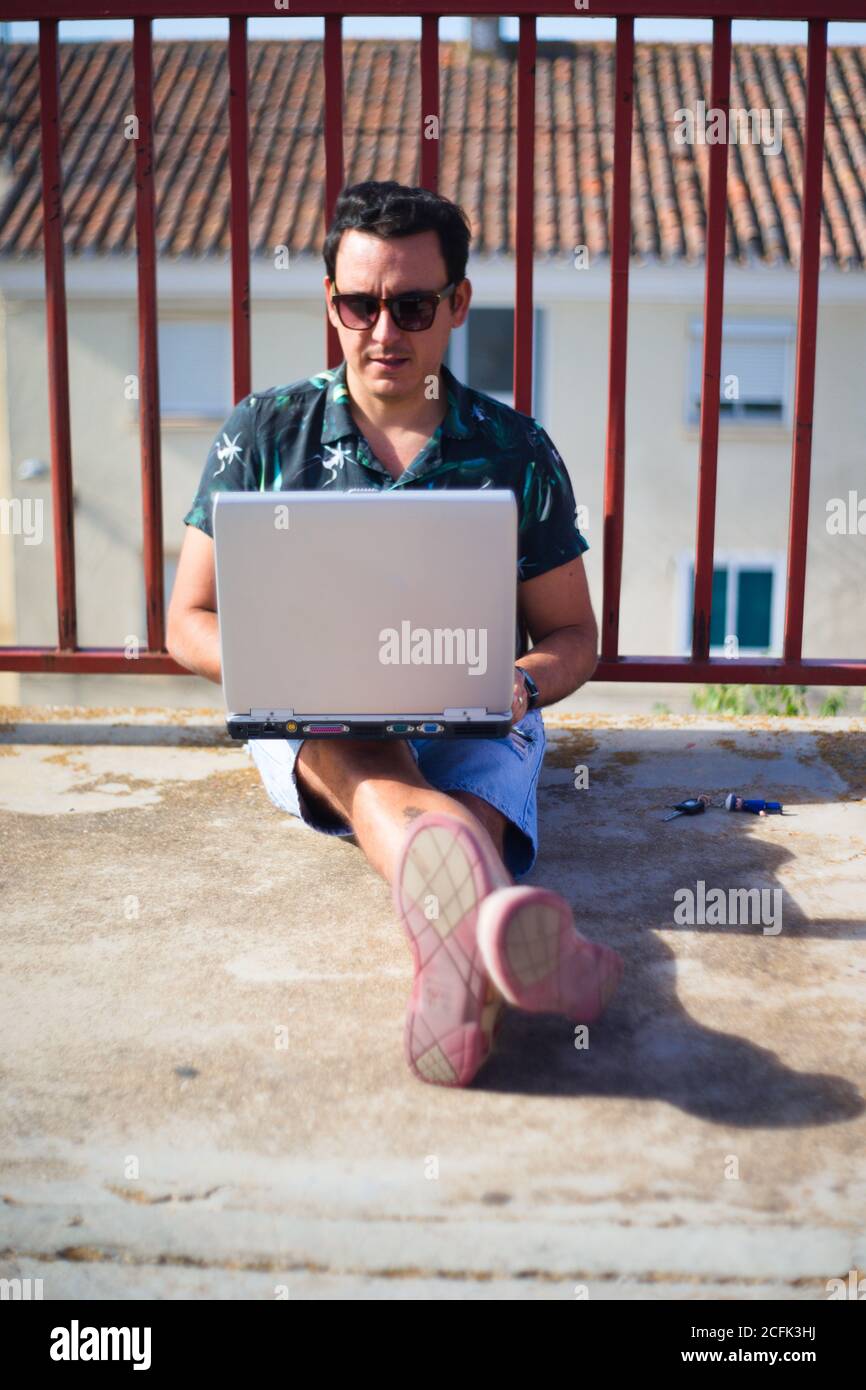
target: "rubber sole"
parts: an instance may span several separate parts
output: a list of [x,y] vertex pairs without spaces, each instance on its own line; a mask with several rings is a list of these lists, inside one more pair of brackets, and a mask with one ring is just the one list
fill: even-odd
[[485,900],[479,914],[477,937],[490,976],[506,1000],[523,1011],[560,1014],[577,1023],[592,1023],[600,1017],[618,987],[623,971],[623,959],[611,948],[587,940],[575,928],[571,909],[564,899],[549,890],[522,886],[499,889]]
[[404,1036],[405,1057],[414,1075],[424,1083],[448,1086],[468,1085],[490,1054],[503,1002],[489,975],[477,941],[477,920],[483,900],[497,887],[493,869],[476,837],[465,823],[440,813],[427,813],[415,820],[403,846],[394,879],[393,900],[413,953],[415,977],[407,1009]]

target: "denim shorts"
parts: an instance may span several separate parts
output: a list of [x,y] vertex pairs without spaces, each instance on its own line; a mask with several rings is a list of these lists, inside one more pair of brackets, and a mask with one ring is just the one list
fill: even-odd
[[[406,740],[421,772],[429,784],[442,792],[463,791],[473,793],[501,812],[508,819],[503,846],[506,866],[515,879],[529,873],[535,862],[538,847],[537,786],[545,750],[545,731],[540,710],[530,710],[504,738],[450,739],[423,738]],[[295,761],[304,740],[271,740],[251,739],[247,746],[261,776],[267,794],[276,807],[298,817],[308,827],[325,834],[352,836],[352,828],[335,814],[327,822],[313,812],[304,799],[296,782]]]

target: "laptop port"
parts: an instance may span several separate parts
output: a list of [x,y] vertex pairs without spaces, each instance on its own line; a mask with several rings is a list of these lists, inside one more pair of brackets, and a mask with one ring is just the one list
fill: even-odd
[[408,723],[401,722],[386,725],[387,732],[395,734],[406,734],[412,732],[414,726]]
[[425,734],[434,734],[443,731],[443,727],[440,723],[432,722],[424,722],[418,726],[418,731]]
[[303,725],[303,729],[304,733],[325,735],[347,733],[349,730],[349,725],[342,723],[319,723]]

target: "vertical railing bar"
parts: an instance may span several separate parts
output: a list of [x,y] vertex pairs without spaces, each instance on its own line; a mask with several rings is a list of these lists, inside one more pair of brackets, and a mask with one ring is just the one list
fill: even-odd
[[609,332],[609,370],[604,495],[603,603],[601,638],[602,658],[612,660],[618,656],[623,543],[625,480],[625,426],[629,266],[631,246],[631,166],[633,107],[634,23],[630,17],[617,19],[614,91],[614,145],[611,229],[611,286]]
[[77,646],[76,588],[68,356],[68,341],[63,234],[63,180],[60,150],[60,79],[57,19],[40,20],[39,49],[44,265],[46,292],[46,321],[52,501],[59,649],[67,652]]
[[800,661],[802,654],[809,499],[811,465],[819,282],[827,48],[827,20],[809,20],[806,90],[805,147],[801,223],[801,237],[795,380],[794,426],[792,453],[784,649],[785,660]]
[[520,15],[519,24],[517,91],[517,170],[515,236],[516,267],[514,333],[514,372],[513,385],[515,408],[526,414],[532,413],[533,337],[534,186],[535,134],[535,76],[537,43],[535,16]]
[[149,651],[165,650],[160,418],[157,333],[157,271],[156,256],[153,105],[153,67],[151,19],[135,18],[133,38],[134,77],[134,102],[138,131],[135,143],[137,264],[138,287],[138,336],[140,391],[140,433],[144,568]]
[[[728,143],[726,139],[709,146],[702,381],[692,641],[692,661],[708,659],[710,644],[717,482],[717,468],[720,412],[725,260],[726,254]],[[711,110],[724,112],[724,130],[728,129],[731,71],[731,20],[714,19],[711,79]]]
[[[439,17],[434,15],[423,15],[420,54],[421,88],[420,173],[421,186],[435,192],[438,188],[440,141],[439,39],[438,35]],[[436,135],[429,134],[428,123],[432,120]]]
[[[325,225],[330,223],[335,203],[344,180],[343,119],[342,19],[339,15],[325,15],[324,56],[324,96],[325,102],[324,123],[325,163]],[[327,364],[330,369],[340,364],[342,357],[338,334],[327,320]]]
[[249,131],[248,98],[247,25],[246,16],[232,16],[229,21],[229,118],[230,130],[232,322],[233,398],[235,403],[251,392],[249,183],[248,152]]

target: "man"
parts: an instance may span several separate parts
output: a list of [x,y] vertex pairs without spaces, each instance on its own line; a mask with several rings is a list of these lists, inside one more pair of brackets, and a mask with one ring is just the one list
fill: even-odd
[[364,182],[342,190],[324,245],[326,306],[345,358],[339,369],[247,397],[238,404],[211,448],[191,511],[168,617],[168,648],[179,663],[217,683],[221,680],[211,517],[215,491],[426,487],[509,487],[519,503],[519,627],[510,736],[475,740],[252,740],[248,745],[272,802],[322,833],[354,836],[372,866],[392,884],[395,907],[414,951],[415,979],[407,1013],[405,1039],[408,1062],[418,1078],[435,1084],[467,1085],[490,1053],[503,1002],[588,1023],[598,1017],[619,982],[622,965],[619,955],[578,935],[568,903],[554,893],[513,882],[532,868],[537,852],[536,788],[546,742],[540,708],[569,694],[591,677],[597,662],[597,632],[581,556],[588,544],[576,528],[573,492],[562,459],[538,422],[460,384],[443,364],[450,332],[466,320],[472,293],[465,271],[471,233],[463,210],[432,192],[388,182]]

